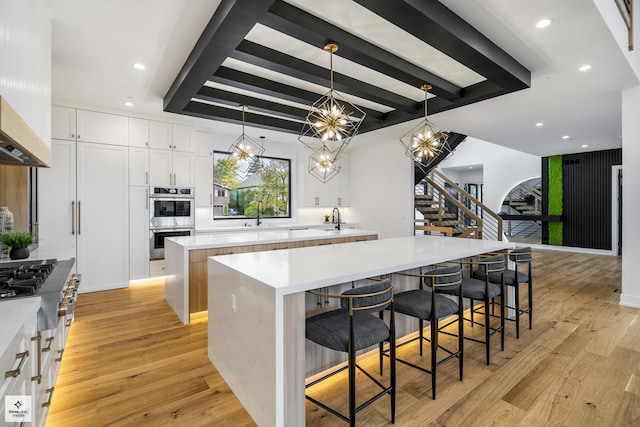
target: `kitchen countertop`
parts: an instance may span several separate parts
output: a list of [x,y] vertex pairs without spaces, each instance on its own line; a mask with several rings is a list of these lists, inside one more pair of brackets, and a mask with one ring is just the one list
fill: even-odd
[[269,229],[246,231],[234,233],[217,234],[217,233],[188,236],[170,237],[166,239],[172,241],[188,250],[243,246],[250,244],[266,244],[277,243],[286,241],[290,242],[310,240],[316,240],[329,239],[338,237],[361,236],[374,234],[378,235],[376,231],[349,228],[338,230],[332,229],[328,230],[316,229],[273,229]]
[[[236,232],[256,232],[254,231],[262,232],[276,229],[280,230],[284,229],[293,230],[316,229],[329,228],[333,228],[337,225],[330,222],[324,223],[295,223],[275,225],[271,224],[266,225],[256,226],[255,221],[247,221],[248,226],[234,226],[212,227],[196,227],[196,233]],[[341,222],[341,228],[350,228],[357,227],[357,223],[351,223]]]

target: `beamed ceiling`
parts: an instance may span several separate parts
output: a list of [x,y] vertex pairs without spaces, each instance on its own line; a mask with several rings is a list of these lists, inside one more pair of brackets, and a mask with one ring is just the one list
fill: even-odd
[[334,89],[367,114],[360,128],[360,134],[424,116],[424,93],[419,87],[427,82],[432,86],[428,103],[429,115],[528,88],[531,76],[529,71],[437,0],[286,0],[223,0],[198,41],[164,99],[164,111],[240,124],[242,115],[239,105],[247,105],[246,122],[257,127],[299,133],[310,106],[330,88],[330,57],[323,49],[326,41],[335,41],[340,46],[333,59]]

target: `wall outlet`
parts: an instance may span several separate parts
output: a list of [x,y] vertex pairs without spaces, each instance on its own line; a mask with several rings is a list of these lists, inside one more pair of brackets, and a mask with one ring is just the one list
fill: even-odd
[[237,311],[236,296],[233,294],[231,294],[231,308],[234,313]]

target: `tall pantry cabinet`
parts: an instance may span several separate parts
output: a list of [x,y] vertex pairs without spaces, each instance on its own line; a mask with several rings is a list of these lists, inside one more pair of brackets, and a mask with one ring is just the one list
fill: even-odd
[[40,247],[43,253],[55,253],[60,258],[76,257],[76,271],[83,275],[81,292],[127,287],[129,278],[129,215],[128,118],[109,114],[77,110],[65,107],[52,106],[52,146],[53,168],[39,170]]

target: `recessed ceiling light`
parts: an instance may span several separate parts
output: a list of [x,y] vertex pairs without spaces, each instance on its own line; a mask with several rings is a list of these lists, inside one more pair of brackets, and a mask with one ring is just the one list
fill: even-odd
[[537,127],[542,127],[543,125],[543,123],[541,122],[539,122],[534,125]]
[[141,63],[137,62],[133,64],[133,67],[138,70],[143,70],[145,69],[145,65]]
[[587,71],[591,69],[591,65],[587,64],[580,66],[578,70],[582,72]]
[[470,166],[467,168],[472,169],[473,169],[473,166]]
[[561,137],[563,138],[561,139],[568,140],[570,139],[570,136],[568,135],[565,135]]
[[540,29],[548,26],[551,24],[552,20],[547,18],[543,18],[545,19],[542,19],[536,23],[536,28]]
[[124,103],[125,106],[129,107],[133,107],[133,98],[131,97],[127,97],[126,101]]
[[588,146],[587,144],[584,144],[580,147],[585,148],[589,147]]

